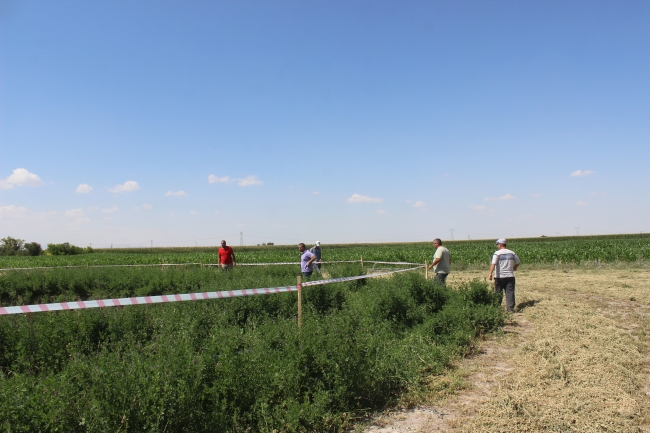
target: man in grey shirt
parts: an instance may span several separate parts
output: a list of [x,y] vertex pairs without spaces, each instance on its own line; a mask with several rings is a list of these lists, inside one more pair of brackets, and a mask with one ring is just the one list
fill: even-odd
[[434,282],[445,284],[447,276],[449,273],[452,260],[449,250],[445,247],[443,247],[441,239],[437,238],[433,242],[433,246],[436,248],[431,265],[429,265],[428,269],[433,268],[435,273]]
[[494,274],[495,288],[496,294],[502,297],[504,291],[506,298],[506,307],[509,312],[514,312],[515,306],[515,277],[514,273],[518,268],[520,264],[520,260],[516,254],[507,248],[507,243],[506,239],[502,238],[496,241],[497,249],[493,256],[489,274],[489,280],[492,280]]

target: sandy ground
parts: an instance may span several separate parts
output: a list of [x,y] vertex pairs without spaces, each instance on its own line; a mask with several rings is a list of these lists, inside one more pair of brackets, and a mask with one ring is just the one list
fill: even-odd
[[[517,273],[517,297],[518,313],[511,316],[501,335],[491,336],[480,342],[474,355],[459,361],[453,370],[442,376],[429,378],[430,392],[419,400],[425,402],[412,409],[397,411],[378,416],[362,430],[368,433],[428,432],[650,432],[650,269],[646,267],[605,266],[600,268],[581,268],[534,270],[523,269]],[[451,273],[447,282],[452,284],[476,278],[485,279],[486,271],[464,271]]]

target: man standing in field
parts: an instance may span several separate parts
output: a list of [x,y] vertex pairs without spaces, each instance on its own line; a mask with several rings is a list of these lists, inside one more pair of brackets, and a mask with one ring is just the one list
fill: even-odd
[[221,240],[221,247],[218,251],[218,263],[221,267],[223,271],[228,271],[232,269],[236,265],[236,261],[235,254],[232,248],[227,245],[225,240]]
[[313,263],[316,259],[316,256],[307,249],[304,243],[299,243],[298,247],[301,254],[301,270],[302,274],[306,279],[310,278],[313,272]]
[[315,265],[316,269],[320,274],[321,272],[321,265],[322,261],[321,256],[321,245],[319,241],[317,241],[314,246],[310,249],[310,252],[316,256]]
[[450,271],[451,262],[452,262],[449,250],[445,247],[443,247],[441,239],[437,238],[433,242],[434,249],[436,248],[431,265],[429,265],[428,269],[433,268],[435,273],[434,282],[445,285],[447,276]]
[[496,270],[494,277],[496,294],[502,297],[505,290],[506,302],[507,311],[514,312],[515,304],[515,278],[514,273],[518,268],[520,264],[520,260],[517,255],[506,247],[507,243],[505,238],[501,238],[496,241],[497,249],[493,256],[488,280],[492,280],[494,271]]

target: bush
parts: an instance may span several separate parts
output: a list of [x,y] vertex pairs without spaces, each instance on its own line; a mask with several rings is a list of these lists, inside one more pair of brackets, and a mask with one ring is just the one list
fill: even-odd
[[74,255],[81,254],[88,251],[76,246],[72,245],[67,242],[59,244],[47,244],[47,250],[50,255]]
[[42,250],[42,248],[40,244],[36,242],[32,242],[24,245],[24,247],[30,256],[37,256],[41,254]]

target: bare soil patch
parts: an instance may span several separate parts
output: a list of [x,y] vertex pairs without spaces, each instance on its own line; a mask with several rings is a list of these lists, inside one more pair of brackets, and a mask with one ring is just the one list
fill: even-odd
[[[429,378],[431,392],[420,399],[420,406],[379,416],[364,430],[369,433],[396,432],[480,431],[485,432],[650,432],[650,296],[650,270],[618,267],[609,269],[525,270],[517,274],[517,301],[519,313],[513,315],[501,335],[492,336],[481,342],[474,355],[459,361],[457,368],[442,376]],[[450,274],[449,283],[476,278],[485,278],[485,271],[464,271]]]

